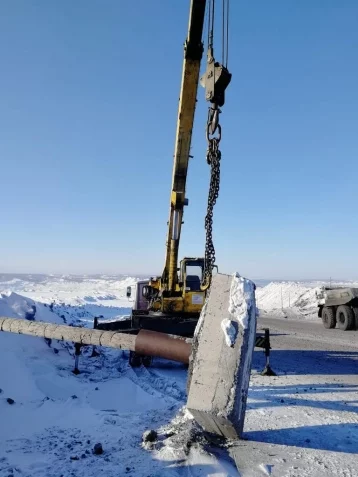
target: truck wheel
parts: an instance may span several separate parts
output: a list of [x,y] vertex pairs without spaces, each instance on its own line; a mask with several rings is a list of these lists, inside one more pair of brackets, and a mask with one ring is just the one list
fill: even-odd
[[336,324],[336,318],[334,313],[334,309],[330,307],[324,307],[322,311],[322,318],[323,326],[328,329],[333,328],[335,328]]
[[337,308],[336,316],[336,320],[338,324],[339,329],[344,330],[342,331],[350,330],[354,327],[355,319],[354,313],[353,311],[349,306],[345,305],[342,305]]
[[354,307],[353,310],[355,317],[355,327],[354,329],[358,330],[358,308],[356,307]]

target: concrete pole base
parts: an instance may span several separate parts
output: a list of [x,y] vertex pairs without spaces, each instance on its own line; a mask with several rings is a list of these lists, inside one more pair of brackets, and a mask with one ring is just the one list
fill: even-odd
[[229,439],[237,439],[241,437],[243,429],[253,352],[255,344],[257,319],[255,297],[255,283],[241,277],[237,274],[233,276],[218,274],[213,277],[210,291],[200,317],[195,333],[189,367],[187,408],[192,414],[197,422],[207,431]]

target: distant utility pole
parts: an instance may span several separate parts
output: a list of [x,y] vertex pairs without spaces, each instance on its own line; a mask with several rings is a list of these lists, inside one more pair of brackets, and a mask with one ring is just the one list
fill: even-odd
[[330,289],[331,287],[331,276],[330,278]]

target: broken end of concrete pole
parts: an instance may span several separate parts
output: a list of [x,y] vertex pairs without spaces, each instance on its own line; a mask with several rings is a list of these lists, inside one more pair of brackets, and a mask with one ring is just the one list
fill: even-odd
[[241,437],[243,429],[253,353],[255,344],[257,319],[255,295],[255,286],[253,282],[238,275],[230,275],[218,274],[213,277],[208,296],[195,332],[190,360],[188,383],[188,395],[187,408],[201,427],[207,431],[231,439],[236,439]]

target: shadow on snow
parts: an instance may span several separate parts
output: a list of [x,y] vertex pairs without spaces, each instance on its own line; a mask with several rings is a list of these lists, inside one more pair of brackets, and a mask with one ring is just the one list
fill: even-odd
[[[277,374],[294,375],[354,375],[358,373],[358,352],[327,351],[323,350],[289,350],[279,349],[281,350],[272,349],[270,360],[273,369]],[[253,363],[252,368],[259,371],[263,370],[265,357],[262,350],[255,350],[253,358]]]
[[255,441],[306,448],[348,453],[358,453],[358,424],[348,423],[341,423],[337,424],[332,424],[282,428],[274,430],[262,430],[246,432],[244,436],[247,440]]

